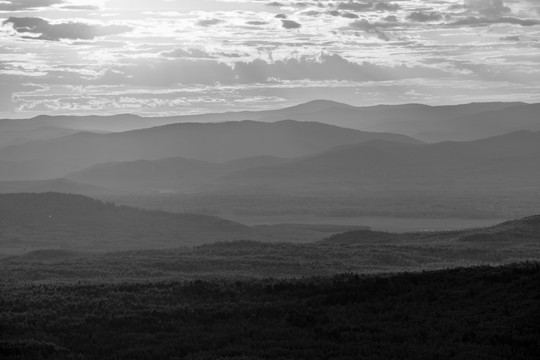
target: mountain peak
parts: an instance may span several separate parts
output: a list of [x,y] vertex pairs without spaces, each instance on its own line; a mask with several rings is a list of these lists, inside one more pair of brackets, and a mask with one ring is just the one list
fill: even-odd
[[324,110],[330,108],[352,108],[354,106],[330,100],[318,99],[290,107],[282,110],[292,111],[307,112],[316,112]]

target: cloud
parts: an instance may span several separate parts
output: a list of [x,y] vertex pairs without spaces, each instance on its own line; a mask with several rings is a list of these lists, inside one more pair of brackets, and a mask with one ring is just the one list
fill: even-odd
[[204,19],[197,21],[197,25],[204,27],[207,27],[219,24],[223,22],[223,20],[212,18],[214,19]]
[[526,27],[531,26],[540,25],[540,20],[532,19],[521,19],[513,17],[490,18],[478,17],[466,17],[468,18],[461,19],[449,24],[451,26],[488,26],[494,24],[508,24],[524,26]]
[[100,9],[100,7],[99,6],[91,5],[67,5],[59,7],[66,10],[85,11],[96,11]]
[[494,17],[510,13],[511,9],[505,6],[503,0],[465,0],[464,4],[465,8],[479,13],[482,15],[490,17]]
[[297,29],[301,27],[301,24],[298,23],[294,21],[290,20],[286,20],[282,19],[282,27],[286,29]]
[[386,41],[390,40],[388,36],[381,30],[379,29],[377,25],[373,24],[368,21],[364,19],[360,19],[362,20],[357,20],[353,22],[349,25],[349,28],[361,30],[367,33],[376,35],[379,39]]
[[32,10],[49,7],[55,5],[64,3],[64,0],[4,0],[0,2],[0,11],[19,11]]
[[23,37],[27,39],[36,39],[54,41],[58,41],[61,39],[74,39],[91,40],[98,37],[123,33],[131,30],[129,26],[111,25],[106,26],[98,25],[94,25],[78,22],[73,22],[54,24],[49,23],[48,21],[37,17],[23,17],[25,18],[10,17],[1,24],[6,25],[11,25],[16,32],[20,34],[34,34],[39,36],[24,35]]
[[513,41],[515,42],[520,41],[520,37],[518,36],[507,36],[499,38],[499,40],[504,41]]
[[270,62],[259,59],[247,62],[240,61],[230,65],[215,60],[171,59],[159,61],[142,61],[132,64],[113,67],[96,80],[97,84],[152,86],[169,86],[177,84],[217,85],[272,83],[278,83],[282,81],[310,80],[317,81],[351,81],[355,82],[382,81],[400,79],[447,76],[443,71],[425,67],[412,67],[403,65],[394,67],[388,66],[381,66],[367,62],[357,63],[346,59],[336,54],[322,54],[316,58],[307,57],[291,58]]
[[375,2],[371,1],[367,2],[359,2],[350,0],[347,2],[341,2],[335,6],[341,10],[347,10],[359,12],[378,11],[398,11],[401,7],[397,4],[392,3],[383,1],[384,2]]
[[355,19],[359,18],[359,16],[353,13],[349,12],[341,12],[337,10],[333,10],[328,13],[333,16],[338,16],[346,18]]
[[253,20],[251,21],[247,21],[246,24],[251,25],[257,26],[266,25],[269,23],[265,21],[261,21]]
[[416,11],[418,12],[413,12],[408,15],[407,18],[408,19],[412,21],[419,22],[431,22],[438,21],[442,19],[442,15],[440,13],[436,12],[426,12]]
[[215,57],[206,52],[202,50],[198,49],[191,49],[187,50],[181,49],[179,48],[172,51],[166,52],[162,52],[161,55],[165,57],[174,58],[187,58],[210,59]]

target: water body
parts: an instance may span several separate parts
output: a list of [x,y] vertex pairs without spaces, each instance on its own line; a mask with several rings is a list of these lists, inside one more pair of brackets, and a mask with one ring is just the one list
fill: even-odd
[[231,220],[243,223],[250,226],[259,225],[291,224],[334,225],[361,226],[366,226],[378,231],[401,232],[436,231],[454,230],[492,226],[509,219],[475,219],[453,218],[415,218],[367,216],[363,217],[330,217],[308,216],[254,216],[234,215],[227,217]]

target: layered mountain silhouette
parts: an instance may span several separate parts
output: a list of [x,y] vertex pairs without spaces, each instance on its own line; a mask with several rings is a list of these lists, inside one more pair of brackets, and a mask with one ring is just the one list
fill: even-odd
[[359,226],[285,224],[281,225],[252,227],[218,217],[195,214],[145,210],[133,207],[116,205],[111,202],[105,202],[81,195],[51,192],[33,193],[22,193],[0,194],[0,252],[15,250],[47,249],[99,251],[176,248],[225,241],[251,240],[273,242],[305,242],[324,238],[328,235],[365,227]]
[[169,248],[225,240],[235,240],[257,236],[256,231],[244,225],[216,217],[190,214],[176,214],[157,211],[149,211],[106,203],[79,195],[52,193],[43,193],[37,194],[20,193],[0,195],[0,248],[45,248],[103,250],[149,248]]
[[382,141],[372,141],[351,146],[345,146],[283,164],[245,170],[227,175],[222,181],[254,185],[283,186],[298,186],[305,187],[311,185],[331,188],[333,184],[344,184],[361,186],[367,184],[396,184],[404,186],[412,183],[420,185],[457,183],[488,187],[494,184],[511,188],[518,186],[539,186],[537,179],[540,175],[540,132],[521,131],[501,136],[469,142],[446,142],[431,144],[410,144]]
[[[1,148],[0,155],[0,165],[18,163],[21,167],[18,171],[21,175],[17,178],[13,172],[0,171],[0,180],[36,180],[60,177],[70,172],[82,170],[96,164],[114,161],[155,160],[172,157],[181,157],[205,161],[219,162],[257,156],[298,157],[329,149],[336,146],[378,139],[397,142],[418,143],[415,139],[402,135],[366,132],[313,122],[302,122],[287,120],[271,123],[249,121],[201,124],[197,123],[181,123],[146,129],[117,133],[99,134],[84,132],[56,139],[32,142]],[[39,162],[41,167],[32,174],[33,162]]]
[[421,144],[376,140],[338,147],[309,156],[293,158],[259,157],[220,163],[214,163],[177,158],[159,160],[109,163],[94,166],[80,172],[69,174],[68,178],[74,181],[107,188],[124,188],[154,190],[184,190],[196,187],[200,190],[205,185],[219,186],[236,185],[282,189],[316,188],[330,192],[341,187],[360,188],[368,185],[417,188],[424,186],[453,186],[495,188],[502,187],[513,188],[539,186],[537,180],[540,176],[540,132],[521,131],[501,136],[466,142],[446,142],[431,144]]
[[8,194],[9,193],[40,193],[49,192],[70,193],[77,194],[96,195],[110,192],[110,190],[87,184],[83,184],[63,178],[58,179],[30,181],[0,181],[0,193]]
[[3,129],[0,122],[0,147],[5,146],[14,145],[36,140],[47,140],[70,135],[79,132],[78,130],[48,126],[47,125],[28,129]]
[[433,246],[440,246],[446,244],[462,244],[462,246],[476,246],[480,247],[489,246],[503,247],[526,246],[532,246],[536,248],[540,245],[540,214],[506,222],[489,227],[477,229],[469,229],[456,231],[436,232],[412,233],[394,233],[366,230],[356,230],[334,235],[317,242],[321,244],[346,245],[368,245],[366,244],[379,245],[397,243],[403,245],[413,243],[417,245],[423,245],[430,244]]
[[515,102],[497,102],[436,106],[419,104],[385,105],[358,107],[327,100],[316,100],[282,109],[260,111],[245,111],[162,117],[143,117],[131,114],[123,114],[108,116],[40,116],[30,119],[0,120],[0,131],[16,131],[34,129],[40,127],[52,127],[82,131],[93,131],[118,132],[158,126],[175,123],[211,123],[250,120],[256,121],[273,122],[290,119],[300,121],[311,121],[374,132],[387,132],[405,134],[422,140],[431,142],[451,140],[456,141],[471,140],[498,135],[519,130],[540,130],[540,121],[537,116],[540,105]]
[[192,190],[206,184],[212,183],[221,177],[231,173],[248,169],[281,164],[292,161],[288,159],[270,156],[258,156],[219,163],[196,160],[179,157],[150,161],[151,160],[142,160],[126,162],[112,162],[93,166],[87,169],[69,174],[65,177],[75,182],[96,185],[112,191],[148,190],[152,191],[167,190]]

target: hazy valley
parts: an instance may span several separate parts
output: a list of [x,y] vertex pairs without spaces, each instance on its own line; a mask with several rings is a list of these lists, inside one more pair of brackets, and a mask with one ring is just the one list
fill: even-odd
[[[409,105],[358,107],[327,101],[315,101],[286,109],[156,118],[134,116],[44,116],[23,120],[0,120],[0,332],[0,357],[8,359],[105,359],[109,358],[232,359],[301,358],[353,358],[362,352],[368,358],[417,358],[420,350],[426,358],[454,352],[469,357],[533,359],[538,352],[536,323],[540,250],[540,121],[535,103],[478,103],[450,106]],[[479,323],[460,321],[465,316]],[[122,332],[121,340],[109,341]]]

